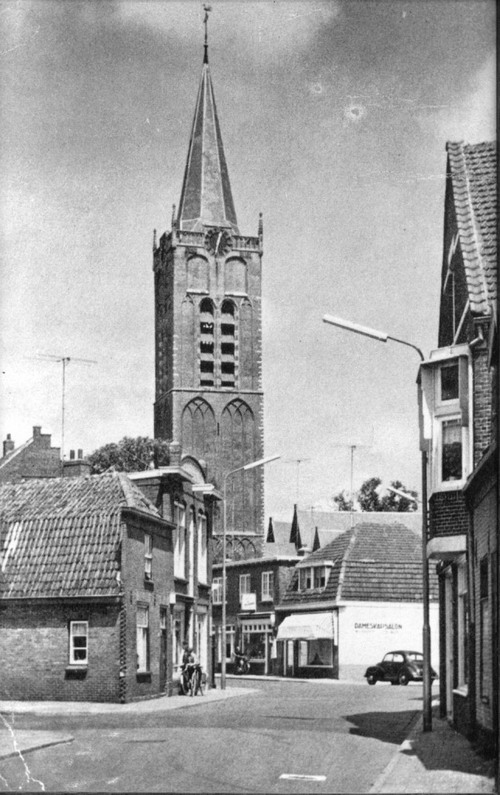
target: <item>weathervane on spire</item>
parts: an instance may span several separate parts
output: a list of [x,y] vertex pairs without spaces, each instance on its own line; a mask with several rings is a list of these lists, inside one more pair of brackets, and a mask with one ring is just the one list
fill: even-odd
[[212,9],[211,5],[203,4],[203,8],[205,12],[204,21],[205,30],[204,53],[204,63],[208,63],[208,16]]

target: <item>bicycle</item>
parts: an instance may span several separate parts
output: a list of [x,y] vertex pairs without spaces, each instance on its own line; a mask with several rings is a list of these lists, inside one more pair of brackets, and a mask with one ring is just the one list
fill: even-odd
[[195,696],[199,693],[200,695],[204,695],[204,690],[205,686],[204,675],[202,671],[201,665],[197,664],[194,669],[191,676],[190,683],[190,695]]
[[186,667],[182,672],[180,680],[180,690],[182,695],[194,696],[198,694],[204,695],[205,682],[200,664],[196,664],[190,668]]
[[235,667],[235,674],[240,675],[244,675],[249,673],[250,669],[250,664],[246,656],[240,656],[236,658]]

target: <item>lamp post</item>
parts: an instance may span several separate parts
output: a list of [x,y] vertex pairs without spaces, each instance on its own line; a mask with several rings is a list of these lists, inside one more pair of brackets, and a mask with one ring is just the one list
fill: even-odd
[[274,455],[244,465],[230,471],[225,474],[223,484],[223,542],[222,553],[223,557],[222,568],[222,599],[221,658],[221,690],[226,689],[226,597],[227,593],[226,584],[226,549],[227,527],[227,482],[229,477],[240,471],[246,471],[258,467],[263,466],[272,461],[279,459],[281,455]]
[[[427,550],[427,454],[424,449],[421,454],[422,504],[422,578],[423,602],[423,732],[432,731],[431,687],[430,640],[429,603],[429,584]],[[323,322],[383,342],[392,341],[413,348],[418,354],[422,362],[425,358],[420,348],[409,342],[392,336],[387,333],[376,330],[330,315],[323,315]]]

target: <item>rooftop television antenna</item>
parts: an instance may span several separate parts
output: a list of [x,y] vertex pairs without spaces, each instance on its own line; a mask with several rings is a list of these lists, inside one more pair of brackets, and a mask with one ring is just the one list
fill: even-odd
[[65,421],[65,399],[66,377],[66,366],[70,361],[82,363],[86,365],[98,362],[95,360],[66,356],[61,356],[50,354],[38,353],[34,358],[46,361],[58,362],[62,363],[62,406],[61,429],[61,460],[64,461],[64,443]]
[[350,491],[351,511],[350,509],[351,519],[350,523],[353,527],[353,506],[354,502],[353,498],[354,492],[353,484],[354,476],[354,452],[359,448],[363,447],[370,448],[373,442],[373,427],[372,429],[372,440],[369,444],[356,442],[334,443],[333,446],[346,447],[350,448]]
[[297,467],[296,474],[296,503],[298,507],[299,501],[299,476],[300,464],[302,463],[311,461],[311,458],[299,458],[297,459],[285,459],[283,463],[295,463]]

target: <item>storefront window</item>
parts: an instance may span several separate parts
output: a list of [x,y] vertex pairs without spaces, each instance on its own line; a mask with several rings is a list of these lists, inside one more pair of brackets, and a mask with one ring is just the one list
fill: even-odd
[[329,639],[317,639],[319,640],[308,641],[308,660],[307,665],[312,666],[332,666],[333,662],[332,651],[332,641]]
[[265,633],[249,632],[243,632],[243,647],[246,654],[250,659],[265,660],[266,637]]

